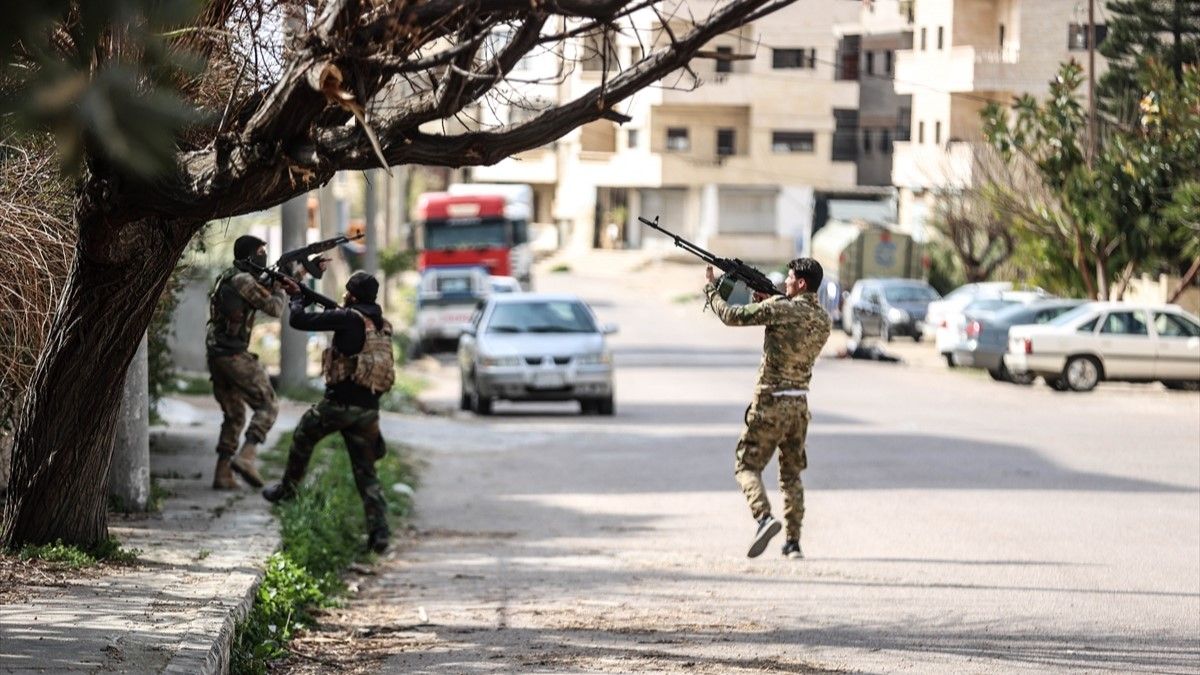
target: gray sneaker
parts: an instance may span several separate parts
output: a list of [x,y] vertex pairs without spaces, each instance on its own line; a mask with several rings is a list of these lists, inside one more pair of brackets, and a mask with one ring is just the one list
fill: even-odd
[[768,514],[758,521],[758,526],[755,537],[746,556],[752,558],[758,557],[766,548],[772,538],[779,533],[783,525]]
[[782,548],[782,552],[784,556],[790,559],[803,559],[803,554],[798,540],[787,540]]

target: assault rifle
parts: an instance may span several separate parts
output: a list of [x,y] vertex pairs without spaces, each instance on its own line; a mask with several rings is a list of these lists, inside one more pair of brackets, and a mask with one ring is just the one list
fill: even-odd
[[657,215],[653,222],[643,217],[638,218],[643,224],[672,238],[676,246],[699,258],[705,262],[721,270],[725,276],[735,281],[741,281],[752,290],[768,295],[782,295],[773,282],[759,270],[745,263],[739,259],[721,258],[685,239],[659,226]]
[[336,301],[312,289],[288,275],[281,272],[258,265],[246,257],[240,261],[245,268],[265,277],[282,283],[285,279],[297,284],[303,297],[310,303],[320,304],[327,309],[336,309],[340,307]]
[[351,237],[343,235],[316,242],[294,250],[283,253],[274,265],[276,270],[294,277],[293,273],[295,265],[300,264],[313,278],[322,279],[323,271],[320,266],[321,258],[310,259],[311,256],[327,251],[339,245],[363,238],[366,233],[362,233]]

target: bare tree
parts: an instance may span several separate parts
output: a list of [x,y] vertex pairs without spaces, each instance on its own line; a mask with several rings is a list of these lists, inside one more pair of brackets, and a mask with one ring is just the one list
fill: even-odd
[[989,194],[993,185],[981,177],[987,177],[998,160],[988,148],[977,145],[972,148],[972,174],[976,179],[972,183],[948,187],[937,194],[930,224],[951,248],[957,258],[968,283],[986,281],[1011,258],[1016,245],[1014,216],[1010,213],[998,207]]
[[[790,4],[792,0],[727,0],[680,32],[670,28],[670,18],[683,5],[621,0],[426,0],[326,0],[311,7],[297,1],[211,0],[197,18],[170,33],[170,47],[201,56],[207,64],[196,76],[176,76],[175,86],[189,106],[212,113],[191,119],[173,135],[166,171],[149,177],[107,160],[105,138],[92,133],[80,147],[84,167],[73,206],[75,256],[46,343],[21,406],[15,431],[12,485],[4,511],[3,542],[9,545],[54,541],[91,545],[107,536],[104,479],[112,452],[114,422],[123,376],[169,275],[192,235],[206,222],[268,208],[327,182],[335,172],[405,164],[458,166],[494,163],[515,153],[541,146],[596,119],[626,120],[619,106],[630,96],[683,67],[713,38]],[[520,123],[475,130],[462,116],[474,105],[488,105],[525,55],[545,51],[570,66],[580,57],[558,47],[577,37],[595,34],[605,46],[616,32],[637,30],[646,28],[643,56],[631,63],[607,64],[599,84]],[[99,47],[82,56],[74,46],[81,31],[71,29],[72,9],[62,15],[55,42],[63,57],[93,64],[93,73],[128,56],[125,27],[110,28]],[[284,7],[306,6],[306,12],[287,11],[289,40],[282,39]],[[638,12],[656,14],[653,24],[634,22]],[[502,29],[505,40],[489,39]]]

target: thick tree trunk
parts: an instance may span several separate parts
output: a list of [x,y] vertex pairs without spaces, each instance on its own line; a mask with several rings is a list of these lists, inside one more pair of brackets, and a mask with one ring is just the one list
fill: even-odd
[[7,547],[61,541],[90,548],[106,538],[107,475],[113,449],[114,432],[126,370],[148,325],[157,300],[195,225],[156,220],[111,225],[98,213],[91,218],[79,217],[80,242],[50,333],[52,341],[45,346],[21,409],[14,436],[13,473],[4,513],[0,542]]

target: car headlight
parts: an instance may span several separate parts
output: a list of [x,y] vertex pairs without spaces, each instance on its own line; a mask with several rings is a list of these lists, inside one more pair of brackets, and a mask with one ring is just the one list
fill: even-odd
[[889,321],[893,323],[906,323],[909,319],[909,314],[904,310],[897,308],[893,308],[888,310],[887,316]]
[[580,365],[592,365],[611,364],[611,354],[607,352],[599,352],[601,353],[586,354],[578,356],[576,362]]
[[518,357],[512,356],[506,356],[502,357],[481,357],[480,361],[482,366],[489,367],[513,367],[521,365],[521,361]]

